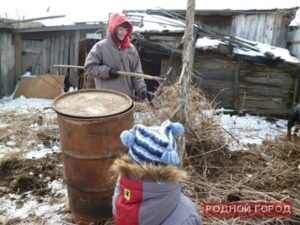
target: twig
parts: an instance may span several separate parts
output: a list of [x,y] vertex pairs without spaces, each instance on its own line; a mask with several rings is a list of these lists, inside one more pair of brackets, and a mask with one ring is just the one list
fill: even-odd
[[238,139],[237,139],[228,131],[223,127],[222,126],[222,130],[224,130],[230,137],[231,135],[232,140],[233,139],[238,143],[240,143]]
[[224,145],[216,149],[211,150],[197,155],[194,155],[187,158],[190,159],[200,157],[204,155],[209,154],[213,152],[218,151],[225,147],[226,145],[225,143]]
[[59,223],[67,225],[75,225],[77,224],[67,222],[65,221],[56,221]]

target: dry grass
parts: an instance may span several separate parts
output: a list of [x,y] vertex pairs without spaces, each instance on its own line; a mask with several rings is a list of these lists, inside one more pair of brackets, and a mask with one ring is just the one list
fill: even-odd
[[58,128],[55,117],[50,117],[44,113],[40,112],[32,112],[25,114],[20,114],[13,111],[9,111],[4,113],[4,112],[0,114],[1,120],[1,124],[6,126],[0,127],[0,144],[9,141],[15,141],[18,147],[24,145],[28,141],[36,140],[39,141],[39,135],[44,134],[44,136],[48,136],[52,139],[59,140]]
[[[225,224],[300,224],[300,141],[291,142],[284,138],[273,141],[266,141],[259,147],[254,148],[247,151],[229,151],[227,148],[224,135],[224,131],[220,126],[218,115],[213,111],[214,107],[198,90],[191,88],[189,91],[189,102],[188,113],[190,122],[186,131],[186,153],[184,161],[184,165],[186,169],[190,174],[190,182],[183,184],[183,191],[192,198],[197,205],[201,213],[202,211],[201,204],[204,202],[224,202],[240,200],[247,201],[289,201],[293,203],[293,217],[289,219],[276,218],[268,219],[258,219],[252,218],[248,219],[238,218],[226,219],[208,218],[204,218],[204,224],[210,224],[214,225]],[[139,116],[136,120],[137,123],[142,123],[148,125],[157,125],[167,119],[174,121],[179,121],[178,107],[180,102],[179,86],[172,86],[170,87],[165,87],[162,93],[154,99],[152,105],[145,103],[138,103],[136,108],[137,112],[146,112],[146,116]]]
[[80,74],[79,78],[80,82],[79,86],[83,88],[81,89],[88,89],[95,88],[94,78],[91,77],[83,73],[81,74]]
[[[188,112],[190,120],[186,133],[186,153],[184,157],[184,166],[190,176],[190,180],[183,184],[183,189],[186,194],[191,197],[202,213],[201,203],[208,202],[240,200],[249,201],[255,200],[266,201],[291,201],[293,205],[293,217],[289,219],[276,218],[272,219],[252,219],[233,218],[229,219],[203,218],[203,222],[208,225],[231,224],[300,224],[300,141],[289,141],[285,138],[278,139],[273,141],[266,141],[260,146],[247,151],[228,151],[224,135],[224,130],[220,127],[219,117],[214,109],[214,105],[207,100],[198,90],[191,88],[189,92],[189,105]],[[12,140],[16,141],[18,145],[31,148],[23,144],[31,140],[45,143],[59,140],[59,134],[56,119],[40,113],[17,115],[11,112],[1,115],[1,123],[8,125],[0,129],[0,144],[4,145],[7,141]],[[137,103],[135,122],[147,125],[157,125],[169,118],[173,121],[179,121],[178,107],[180,100],[179,86],[164,87],[161,93],[155,97],[152,105],[145,103]],[[2,168],[14,169],[13,165],[20,165],[12,160],[13,164],[2,160]],[[51,174],[53,178],[63,176],[55,172]],[[49,161],[54,165],[62,162],[61,159],[54,162]],[[20,173],[20,168],[16,166],[16,171]],[[12,185],[12,180],[6,179]],[[25,180],[14,179],[20,182]],[[36,126],[40,129],[32,129]],[[39,187],[35,187],[36,192]]]

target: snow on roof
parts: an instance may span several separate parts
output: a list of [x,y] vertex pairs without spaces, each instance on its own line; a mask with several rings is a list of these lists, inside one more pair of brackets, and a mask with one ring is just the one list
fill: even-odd
[[183,32],[185,28],[185,24],[183,22],[163,16],[157,15],[150,15],[146,13],[135,13],[131,12],[133,13],[128,13],[127,16],[129,17],[130,21],[132,21],[134,26],[133,29],[134,32],[162,32],[166,31],[175,32]]
[[[246,41],[246,42],[251,44],[251,48],[258,50],[257,51],[249,49],[250,48],[243,48],[235,46],[234,45],[233,52],[234,54],[243,55],[253,56],[270,57],[274,59],[281,59],[287,62],[298,64],[300,61],[299,59],[291,55],[290,54],[289,50],[288,50],[284,48],[276,47],[266,44],[242,39],[238,38],[242,41]],[[208,37],[203,37],[197,39],[195,46],[198,49],[206,50],[209,49],[216,49],[218,48],[220,44],[224,44],[228,45],[228,43],[222,41],[217,39],[212,39]]]
[[266,54],[272,54],[272,57],[275,58],[279,58],[291,63],[300,63],[300,60],[293,56],[291,56],[289,50],[288,50],[284,48],[276,47],[261,43],[257,43],[257,44],[255,47],[259,49],[260,52],[256,52],[252,50],[245,50],[236,48],[234,49],[234,53],[242,55],[264,56],[266,56]]
[[199,49],[205,50],[210,49],[217,49],[220,44],[226,44],[220,40],[215,39],[211,39],[208,37],[204,37],[202,38],[198,38],[196,41],[195,47]]
[[[138,12],[128,12],[127,15],[134,25],[133,30],[135,32],[163,32],[167,31],[172,32],[184,32],[185,27],[185,23],[179,20],[174,19],[159,15],[151,15],[146,13]],[[243,43],[247,43],[250,48],[242,48],[235,45],[233,48],[233,53],[239,55],[244,55],[256,57],[257,56],[264,57],[268,57],[274,59],[281,59],[287,62],[296,64],[300,63],[300,60],[295,57],[290,55],[290,53],[287,49],[273,46],[267,44],[256,42],[251,41],[240,38],[235,38]],[[230,37],[223,37],[229,41],[223,41],[216,39],[212,39],[208,37],[203,37],[197,39],[195,46],[196,48],[204,50],[211,49],[217,49],[221,43],[227,45],[230,43]]]
[[296,13],[295,16],[295,18],[291,21],[290,26],[300,26],[300,8],[299,8]]

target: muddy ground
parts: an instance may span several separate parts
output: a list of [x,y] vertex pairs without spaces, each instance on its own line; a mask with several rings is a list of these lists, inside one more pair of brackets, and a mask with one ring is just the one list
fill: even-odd
[[[248,151],[230,151],[225,148],[221,149],[205,156],[205,165],[201,156],[184,161],[186,168],[191,174],[190,185],[184,186],[184,190],[193,197],[201,212],[201,202],[218,200],[229,201],[233,195],[235,200],[280,200],[291,201],[296,209],[293,220],[288,221],[277,224],[299,224],[300,194],[300,141],[296,139],[291,141],[284,137],[273,141],[265,141],[263,145],[254,147]],[[0,128],[0,146],[9,150],[16,148],[20,150],[14,152],[12,151],[0,158],[0,198],[14,194],[21,196],[17,201],[18,207],[22,207],[27,197],[34,196],[40,203],[51,204],[51,202],[59,202],[66,201],[65,197],[55,193],[48,187],[48,183],[55,180],[64,179],[62,152],[49,154],[45,157],[36,159],[27,159],[23,157],[25,152],[29,152],[39,144],[46,146],[59,145],[59,132],[55,116],[49,117],[42,113],[37,112],[30,114],[16,116],[14,111],[1,115],[1,123],[8,125]],[[61,214],[66,224],[75,222],[70,218],[70,211],[67,206],[56,213]],[[43,215],[37,216],[32,214],[28,224],[48,224],[43,219]],[[1,223],[7,225],[20,224],[24,222],[17,219],[8,219]],[[214,220],[204,218],[204,224],[219,224]],[[253,222],[247,224],[263,224],[263,221]],[[237,220],[235,224],[245,224]],[[13,142],[14,147],[9,147],[11,142]]]

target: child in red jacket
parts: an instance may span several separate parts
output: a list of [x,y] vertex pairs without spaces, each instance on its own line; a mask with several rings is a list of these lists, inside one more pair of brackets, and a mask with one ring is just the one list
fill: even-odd
[[183,134],[184,130],[183,126],[179,123],[174,123],[166,121],[160,126],[147,127],[142,125],[136,125],[130,130],[123,131],[121,135],[121,139],[124,145],[129,147],[128,155],[122,157],[116,160],[112,166],[112,171],[119,176],[116,186],[113,198],[113,212],[116,225],[198,225],[202,224],[201,219],[195,206],[192,201],[181,192],[181,188],[179,182],[183,181],[186,177],[185,171],[179,169],[180,160],[177,152],[176,141],[175,137]]

